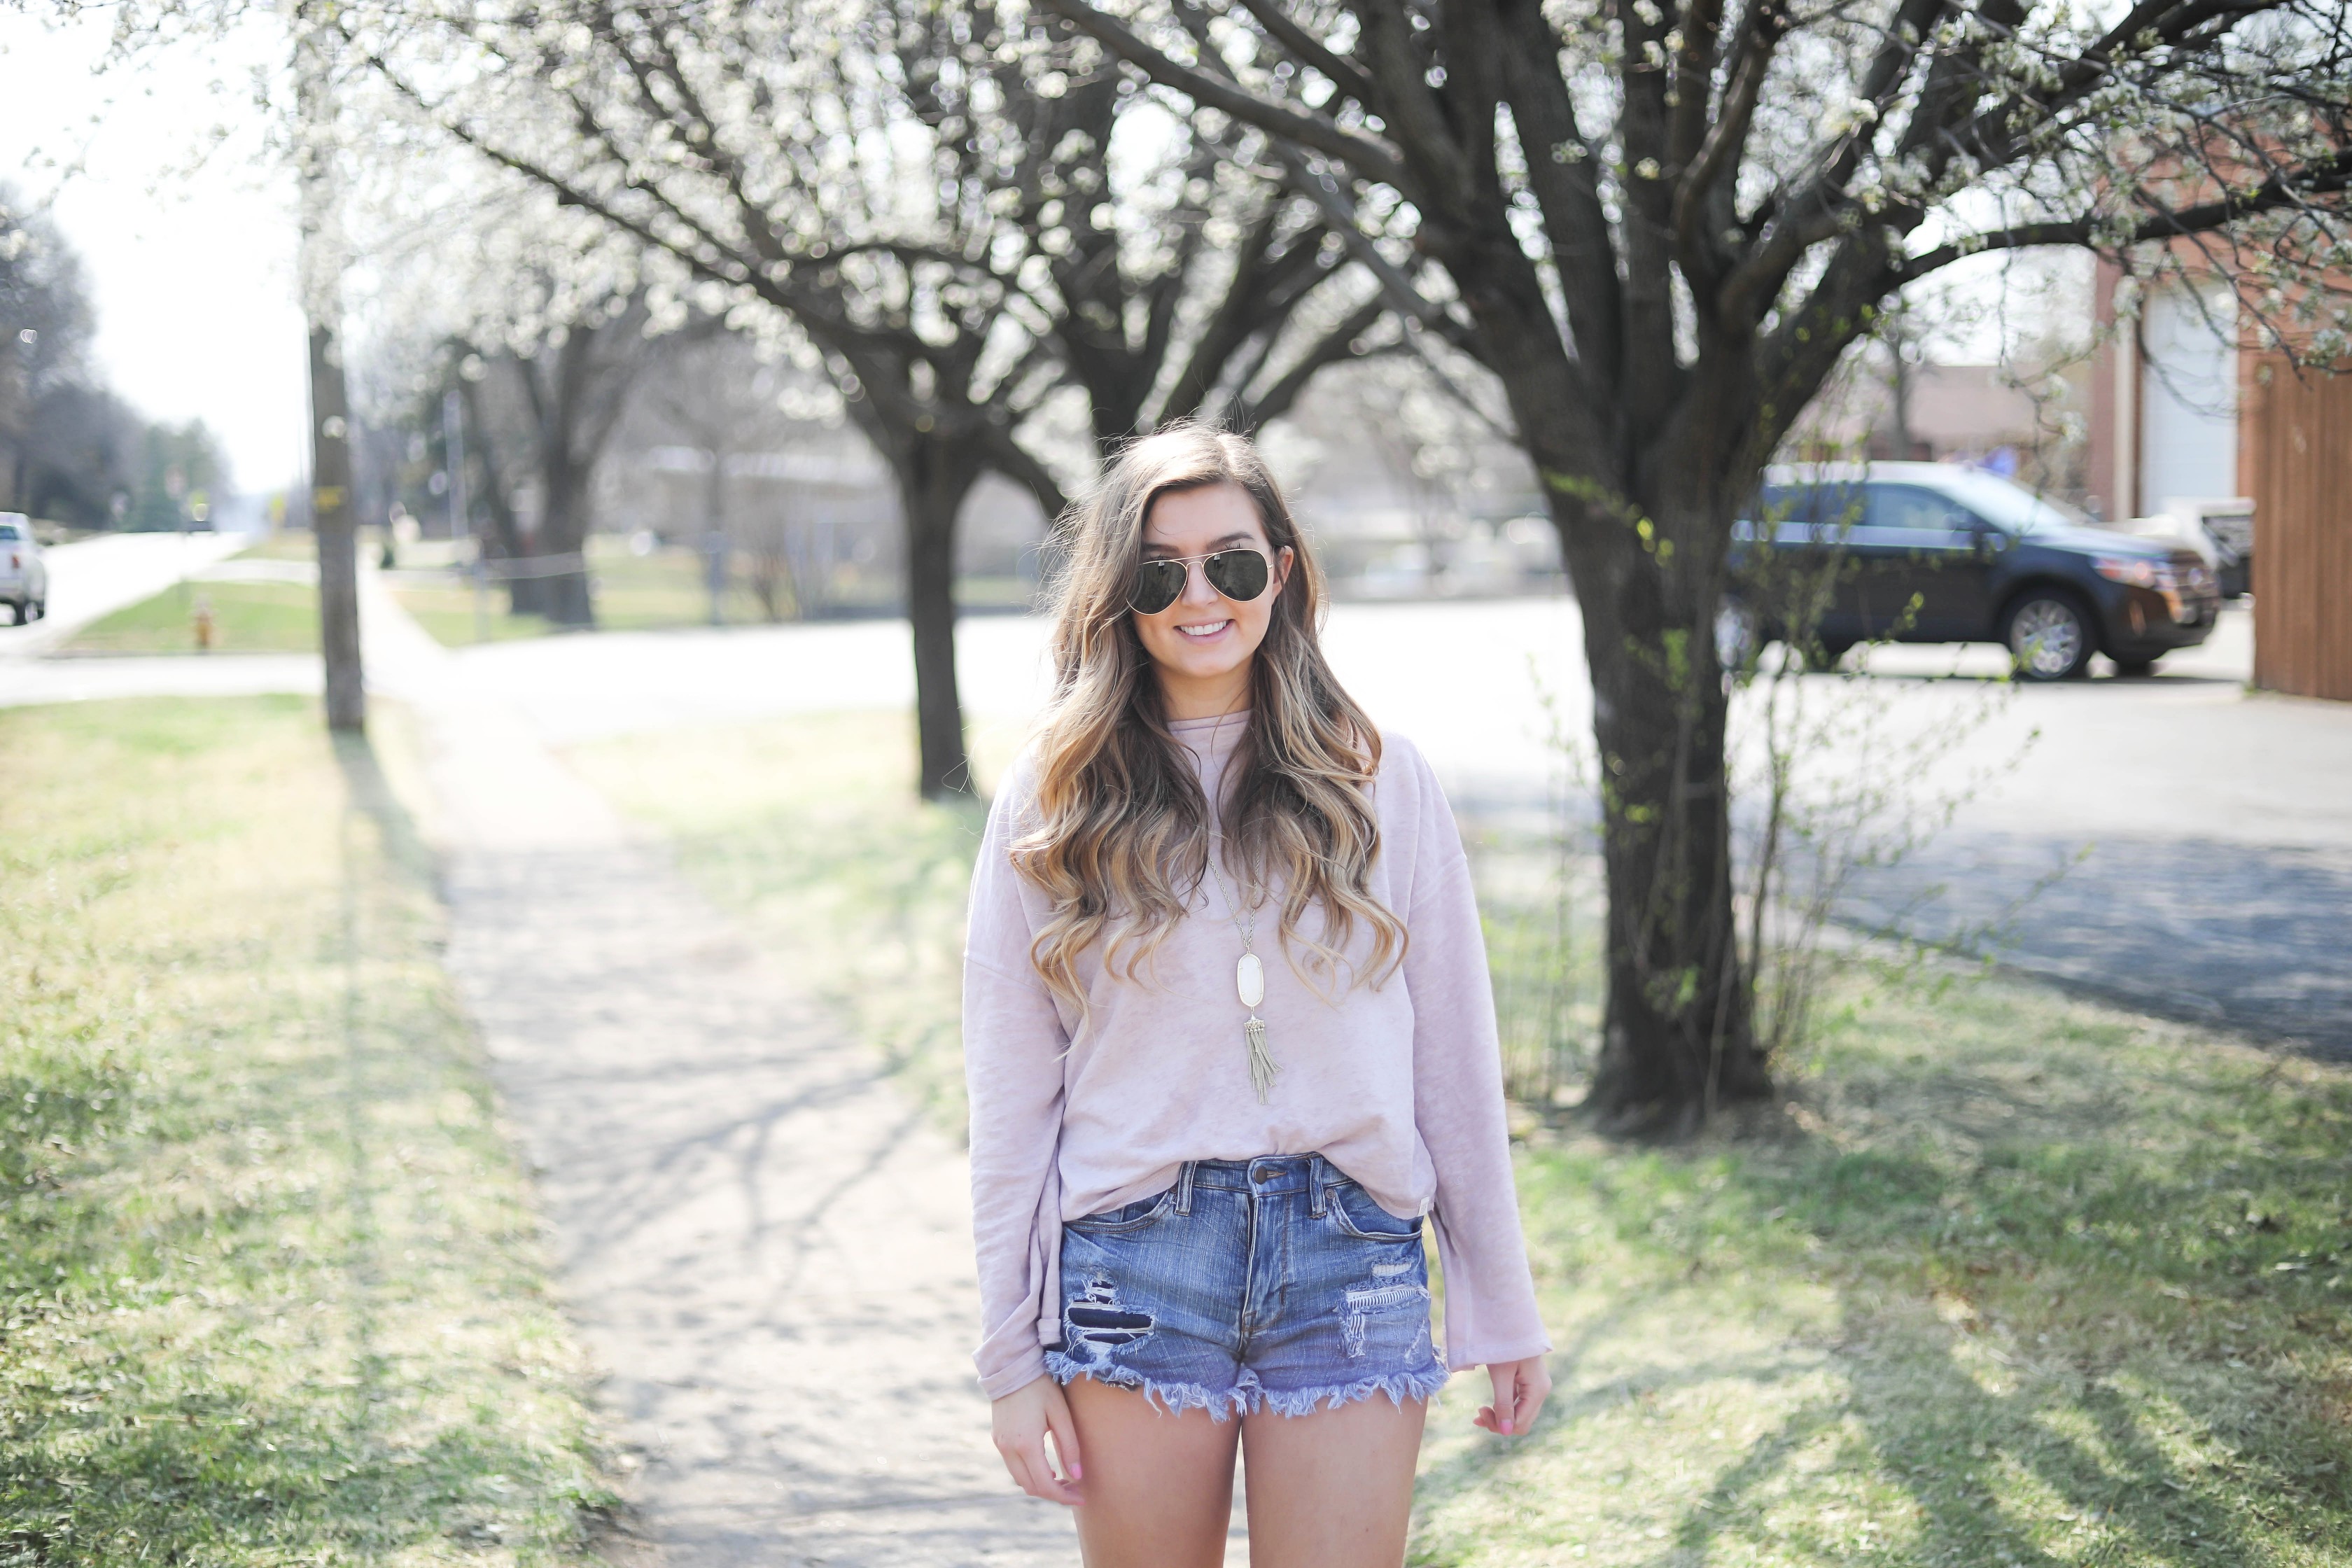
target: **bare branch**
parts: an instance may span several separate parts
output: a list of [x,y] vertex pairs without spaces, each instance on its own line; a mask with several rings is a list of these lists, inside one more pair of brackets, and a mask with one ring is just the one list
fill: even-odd
[[1081,0],[1042,0],[1043,4],[1096,38],[1115,56],[1139,69],[1152,80],[1259,129],[1341,160],[1368,178],[1394,184],[1402,174],[1394,150],[1370,136],[1347,131],[1329,121],[1265,100],[1214,75],[1179,63],[1144,41],[1122,23]]

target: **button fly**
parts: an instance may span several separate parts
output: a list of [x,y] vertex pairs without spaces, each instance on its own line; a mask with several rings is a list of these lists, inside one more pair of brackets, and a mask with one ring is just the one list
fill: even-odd
[[1268,1169],[1259,1168],[1252,1172],[1252,1180],[1259,1184],[1265,1184],[1275,1179],[1276,1173]]

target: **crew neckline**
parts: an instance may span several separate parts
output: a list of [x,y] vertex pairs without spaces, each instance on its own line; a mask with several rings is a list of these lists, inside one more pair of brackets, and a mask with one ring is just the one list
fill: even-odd
[[1169,721],[1169,729],[1175,734],[1182,735],[1213,730],[1222,722],[1236,734],[1246,729],[1252,710],[1244,708],[1225,714]]

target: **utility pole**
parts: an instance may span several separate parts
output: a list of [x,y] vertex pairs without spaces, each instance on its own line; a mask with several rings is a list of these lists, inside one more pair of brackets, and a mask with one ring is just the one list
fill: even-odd
[[365,729],[365,694],[358,623],[356,549],[348,400],[341,343],[341,235],[336,218],[331,59],[327,47],[327,26],[307,4],[295,11],[301,210],[301,287],[308,326],[310,407],[311,512],[319,576],[319,602],[328,726],[332,731],[357,732]]

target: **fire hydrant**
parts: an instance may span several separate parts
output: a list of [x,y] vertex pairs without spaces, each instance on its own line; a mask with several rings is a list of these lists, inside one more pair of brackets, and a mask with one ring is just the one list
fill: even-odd
[[213,646],[215,625],[213,610],[206,596],[199,595],[194,598],[193,608],[193,627],[195,646],[198,651],[209,651]]

